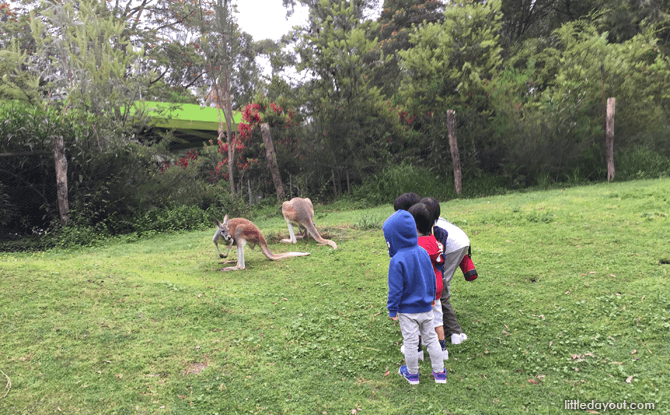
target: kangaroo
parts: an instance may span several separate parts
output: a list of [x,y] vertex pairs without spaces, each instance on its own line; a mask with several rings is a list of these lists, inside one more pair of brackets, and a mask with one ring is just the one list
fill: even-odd
[[[307,232],[321,245],[328,245],[337,250],[337,245],[334,241],[322,238],[316,228],[313,220],[314,212],[312,203],[309,198],[299,198],[297,197],[282,203],[282,213],[287,223],[290,236],[290,239],[283,239],[282,242],[291,243],[296,243],[298,238],[302,239],[307,236]],[[302,234],[296,237],[292,225],[297,225]]]
[[[260,246],[262,253],[269,259],[273,261],[296,256],[306,256],[310,253],[295,252],[291,252],[280,254],[274,254],[270,251],[266,242],[258,227],[248,220],[243,218],[238,218],[228,219],[228,215],[225,215],[223,222],[216,221],[217,227],[213,240],[220,258],[227,258],[229,252],[233,245],[237,245],[237,262],[235,267],[226,267],[220,270],[225,271],[241,270],[245,269],[244,247],[249,244],[253,250],[256,245]],[[228,246],[225,254],[222,254],[217,244],[224,241]]]

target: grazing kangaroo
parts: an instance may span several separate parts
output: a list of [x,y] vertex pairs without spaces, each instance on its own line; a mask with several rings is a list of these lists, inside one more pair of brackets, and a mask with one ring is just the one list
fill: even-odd
[[[309,198],[300,198],[296,197],[289,201],[285,201],[282,205],[282,213],[287,223],[290,235],[290,239],[283,239],[282,242],[291,243],[296,243],[298,238],[302,239],[307,236],[307,232],[321,245],[328,245],[337,250],[337,245],[334,241],[322,238],[318,232],[313,221],[314,213],[312,202]],[[297,225],[302,234],[296,237],[292,225]]]
[[[269,259],[273,261],[296,256],[306,256],[310,253],[295,252],[291,252],[280,254],[274,254],[270,251],[266,242],[258,227],[248,220],[243,218],[238,218],[228,219],[228,215],[225,215],[223,222],[216,221],[217,229],[215,234],[212,240],[216,247],[218,253],[221,258],[227,258],[229,251],[233,245],[237,245],[237,262],[235,267],[226,267],[220,270],[225,271],[241,270],[245,269],[244,250],[245,245],[250,245],[253,250],[256,245],[260,246],[262,253]],[[224,241],[228,245],[225,255],[220,252],[218,244],[219,241]]]

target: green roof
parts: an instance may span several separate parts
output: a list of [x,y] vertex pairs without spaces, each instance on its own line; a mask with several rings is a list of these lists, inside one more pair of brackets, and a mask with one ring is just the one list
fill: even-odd
[[[219,126],[218,109],[210,107],[203,107],[193,104],[176,104],[160,102],[142,101],[135,101],[135,107],[146,109],[152,118],[151,125],[158,128],[173,129],[185,131],[191,131],[195,130],[206,131],[218,131]],[[233,111],[233,127],[242,121],[240,111]],[[225,124],[225,118],[222,111],[220,114]]]

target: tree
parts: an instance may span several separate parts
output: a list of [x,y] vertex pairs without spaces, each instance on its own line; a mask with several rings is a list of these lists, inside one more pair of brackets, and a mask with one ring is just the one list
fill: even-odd
[[36,56],[43,62],[48,61],[48,65],[31,67],[29,70],[39,75],[43,91],[49,99],[48,104],[61,100],[65,110],[76,109],[95,114],[104,114],[113,122],[123,122],[127,119],[130,103],[139,97],[140,90],[138,86],[144,77],[137,64],[143,51],[134,49],[125,33],[125,25],[106,13],[105,3],[94,0],[83,0],[77,3],[55,3],[39,13],[31,12],[31,31],[37,46]]
[[231,193],[235,194],[234,165],[233,161],[235,149],[233,141],[232,90],[235,60],[240,55],[240,37],[235,20],[233,6],[231,0],[217,0],[209,4],[201,3],[195,21],[199,38],[197,42],[202,59],[201,65],[205,86],[209,91],[207,99],[223,112],[223,117],[219,116],[219,134],[218,139],[221,143],[225,134],[226,142],[228,173],[228,179],[230,183]]
[[417,113],[433,112],[442,114],[447,109],[453,109],[458,106],[467,106],[485,110],[485,91],[484,86],[502,65],[501,49],[498,43],[501,17],[499,1],[494,0],[481,4],[467,2],[461,3],[453,3],[446,9],[444,22],[428,24],[418,28],[409,36],[413,48],[398,52],[401,58],[401,67],[406,71],[407,77],[402,81],[401,92],[407,105]]
[[419,26],[410,35],[411,48],[398,52],[403,77],[396,102],[407,109],[410,115],[416,117],[413,129],[421,128],[412,137],[416,144],[412,146],[406,146],[406,151],[432,166],[442,166],[444,174],[450,174],[448,169],[444,168],[444,160],[450,160],[449,152],[445,144],[448,128],[445,115],[447,110],[455,110],[459,141],[462,145],[459,151],[464,171],[473,168],[479,169],[482,164],[489,164],[489,160],[496,152],[487,128],[491,110],[486,92],[486,86],[502,66],[502,49],[499,44],[499,34],[501,23],[500,0],[484,2],[472,2],[468,1],[452,2],[445,6],[444,21]]
[[542,176],[558,181],[566,177],[606,178],[605,163],[603,89],[601,64],[604,70],[605,98],[616,97],[617,105],[626,110],[617,112],[615,153],[624,155],[643,150],[667,155],[668,101],[665,85],[670,81],[670,60],[662,52],[651,28],[623,43],[610,43],[608,33],[599,31],[597,17],[594,21],[583,20],[566,23],[554,31],[550,39],[527,39],[487,86],[497,138],[501,145],[502,164],[507,175],[515,177],[529,185]]
[[501,10],[503,14],[501,31],[503,44],[508,47],[528,39],[549,37],[552,31],[558,28],[564,23],[578,20],[592,12],[599,10],[606,2],[602,0],[582,0],[578,1],[564,0],[503,0]]
[[[28,69],[40,80],[47,99],[46,105],[61,108],[63,116],[70,111],[86,119],[89,114],[109,123],[104,127],[121,132],[115,123],[120,123],[122,128],[128,116],[132,102],[139,93],[137,86],[142,74],[135,72],[132,77],[127,76],[137,70],[136,62],[141,53],[133,49],[124,33],[125,26],[106,13],[105,3],[92,0],[83,0],[77,3],[53,3],[44,9],[31,12],[30,27],[36,46],[35,56],[37,64]],[[56,169],[58,199],[62,224],[67,225],[69,212],[68,189],[68,165],[64,136],[55,132],[52,136]],[[115,140],[105,134],[99,135],[94,122],[92,128],[96,131],[98,148],[108,147],[105,139]]]
[[27,52],[22,52],[19,47],[17,41],[14,41],[5,48],[0,50],[0,71],[3,75],[0,79],[0,100],[18,100],[36,104],[40,102],[38,93],[39,79],[20,69],[27,64],[28,55]]
[[384,65],[375,71],[374,84],[380,87],[384,96],[391,97],[395,95],[399,86],[400,74],[398,63],[399,58],[397,52],[411,48],[410,34],[414,28],[423,24],[438,23],[444,21],[443,9],[444,5],[442,1],[436,0],[384,0],[377,30],[372,31],[369,35],[378,37],[380,51],[382,56],[389,57]]
[[296,48],[300,61],[298,71],[306,70],[313,77],[303,85],[306,100],[303,104],[305,115],[313,121],[310,132],[313,155],[309,160],[320,164],[310,167],[325,181],[332,178],[336,186],[335,194],[340,192],[341,183],[361,180],[373,167],[375,163],[384,158],[385,145],[379,142],[387,131],[392,117],[379,88],[372,85],[372,72],[376,66],[384,64],[382,60],[366,61],[365,57],[380,48],[376,40],[370,40],[368,35],[378,24],[369,20],[361,20],[366,2],[330,1],[322,0],[311,8],[308,24],[299,30]]

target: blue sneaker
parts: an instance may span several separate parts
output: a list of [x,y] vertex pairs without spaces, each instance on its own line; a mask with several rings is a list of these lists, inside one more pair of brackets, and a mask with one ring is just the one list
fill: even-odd
[[[398,373],[402,376],[408,381],[410,385],[415,385],[419,384],[419,374],[411,374],[409,373],[406,365],[402,365],[399,369]],[[446,379],[445,382],[446,384]]]
[[444,371],[439,373],[437,372],[433,372],[433,375],[436,383],[446,384],[447,382],[447,376],[446,367]]

